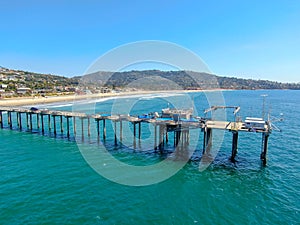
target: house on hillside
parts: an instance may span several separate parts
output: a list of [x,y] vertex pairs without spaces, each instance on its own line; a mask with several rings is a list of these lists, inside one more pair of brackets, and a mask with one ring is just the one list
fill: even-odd
[[12,81],[17,81],[17,79],[15,75],[9,75],[8,77],[7,75],[7,80]]
[[9,95],[10,93],[11,92],[6,92],[5,90],[0,88],[0,98],[7,97],[7,96],[11,96],[13,95],[13,93],[10,95]]
[[2,74],[0,74],[0,81],[7,81],[7,76]]
[[76,88],[74,87],[65,87],[64,91],[65,89],[65,91],[74,92],[76,91]]
[[113,90],[107,87],[101,87],[100,90],[101,93],[109,93]]
[[0,88],[5,89],[9,86],[6,84],[0,84]]
[[23,95],[27,93],[31,93],[32,92],[30,88],[22,87],[18,88],[17,89],[17,94],[19,94]]

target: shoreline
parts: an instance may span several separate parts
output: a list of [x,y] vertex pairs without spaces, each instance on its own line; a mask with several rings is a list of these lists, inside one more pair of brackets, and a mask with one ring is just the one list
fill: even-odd
[[232,91],[228,89],[213,89],[211,90],[180,90],[158,91],[133,91],[129,92],[111,93],[92,94],[88,95],[78,95],[74,94],[72,95],[44,97],[23,97],[8,99],[0,99],[0,106],[6,106],[10,107],[17,106],[31,106],[44,104],[64,102],[71,102],[88,99],[98,99],[111,97],[126,96],[130,96],[147,94],[151,94],[174,93],[190,93],[201,92],[224,91]]

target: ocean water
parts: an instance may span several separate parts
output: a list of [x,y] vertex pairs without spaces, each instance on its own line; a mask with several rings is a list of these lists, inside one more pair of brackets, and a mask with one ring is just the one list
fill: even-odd
[[[142,125],[142,142],[137,144],[137,150],[133,149],[132,125],[128,126],[128,130],[123,134],[123,144],[114,145],[113,124],[107,123],[107,141],[97,142],[94,128],[90,138],[86,137],[88,131],[84,129],[85,139],[81,140],[81,130],[76,131],[79,138],[70,137],[70,140],[58,132],[57,138],[46,129],[45,135],[41,135],[34,122],[33,133],[26,131],[25,118],[23,118],[23,131],[4,129],[0,129],[0,224],[299,224],[300,202],[300,156],[300,121],[300,92],[288,90],[272,91],[227,91],[223,92],[226,105],[241,106],[240,117],[252,116],[260,117],[262,112],[262,94],[267,94],[265,111],[270,111],[272,115],[278,117],[283,113],[284,121],[275,123],[283,132],[273,131],[269,139],[268,160],[266,167],[262,167],[260,161],[261,135],[256,133],[239,133],[239,149],[236,163],[231,163],[229,159],[231,152],[231,133],[225,131],[224,140],[212,164],[205,170],[199,172],[199,162],[202,150],[202,135],[195,131],[191,131],[191,140],[196,148],[191,160],[175,174],[160,182],[145,186],[128,186],[111,181],[100,175],[91,167],[81,154],[81,148],[92,152],[104,145],[110,155],[124,163],[141,167],[155,164],[168,157],[168,153],[162,154],[154,153],[151,135],[152,127],[147,124]],[[44,107],[62,110],[70,110],[75,109],[83,111],[128,113],[134,115],[158,111],[169,105],[179,107],[190,107],[189,103],[181,93],[171,94],[139,96],[117,99],[113,98],[87,101],[75,104],[52,104]],[[195,102],[197,115],[203,116],[203,111],[209,104],[203,93],[193,93],[187,96]],[[118,176],[130,179],[126,173],[120,172]],[[232,120],[232,111],[228,110],[226,116]],[[172,143],[167,146],[168,152],[172,152]],[[158,171],[148,171],[156,176]],[[79,129],[81,121],[76,121]],[[95,127],[95,122],[91,121],[91,126]],[[134,175],[139,177],[139,171]]]

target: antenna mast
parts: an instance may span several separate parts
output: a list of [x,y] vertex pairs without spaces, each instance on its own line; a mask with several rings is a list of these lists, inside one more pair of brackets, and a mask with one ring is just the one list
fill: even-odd
[[262,112],[262,119],[265,119],[265,100],[268,95],[266,94],[262,94],[261,97],[263,97],[263,101]]

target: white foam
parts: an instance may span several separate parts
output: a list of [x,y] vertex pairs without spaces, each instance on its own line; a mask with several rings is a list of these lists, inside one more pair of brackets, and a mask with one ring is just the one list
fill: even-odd
[[[136,98],[139,100],[143,100],[166,97],[181,96],[185,94],[179,93],[164,93],[158,94],[154,93],[156,94],[148,94],[130,95],[126,95],[110,97],[97,99],[91,100],[87,100],[82,103],[84,104],[91,103],[106,102],[104,101],[123,99],[129,99]],[[79,103],[75,103],[73,104],[77,104]]]
[[59,103],[51,103],[47,104],[33,105],[27,106],[30,107],[45,108],[55,108],[68,107],[73,105],[73,102],[69,102],[62,104],[61,102]]
[[63,102],[58,103],[44,104],[38,105],[35,107],[52,108],[71,107],[75,105],[80,105],[104,102],[112,100],[125,99],[129,99],[136,98],[139,100],[149,100],[157,98],[165,98],[177,96],[182,96],[186,94],[182,93],[173,93],[169,92],[171,93],[159,93],[147,94],[127,95],[117,96],[100,98],[96,99],[88,99],[77,101],[66,102],[62,103]]

